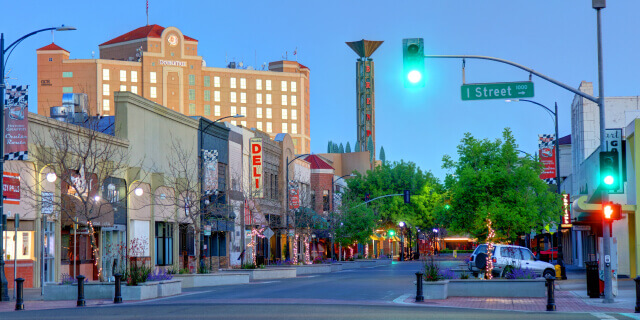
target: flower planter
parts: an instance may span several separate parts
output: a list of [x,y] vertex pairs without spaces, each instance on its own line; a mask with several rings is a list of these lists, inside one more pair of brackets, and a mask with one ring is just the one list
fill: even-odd
[[423,293],[425,299],[438,300],[447,299],[448,293],[449,280],[443,280],[439,281],[423,281]]
[[481,280],[476,279],[454,280],[449,280],[448,291],[448,296],[481,297],[545,297],[545,280],[541,278],[536,279],[503,279]]
[[260,280],[278,279],[289,278],[295,278],[297,274],[295,268],[289,268],[269,267],[271,268],[257,269],[242,269],[238,270],[230,269],[226,269],[222,270],[223,273],[234,274],[242,273],[245,274],[249,274],[251,281]]
[[173,278],[182,280],[182,288],[201,287],[228,285],[249,283],[250,279],[250,273],[242,273],[225,273],[203,274],[175,274]]
[[347,269],[351,269],[360,268],[360,262],[356,261],[340,261],[340,264],[342,264],[342,268],[343,270]]
[[[128,286],[123,282],[121,289],[123,300],[144,300],[167,296],[176,295],[181,293],[181,280],[177,279],[167,280],[141,283],[136,286]],[[89,282],[84,284],[84,295],[86,300],[101,299],[113,299],[115,295],[115,287],[114,282]],[[77,299],[77,291],[78,289],[76,284],[69,284],[65,285],[45,285],[43,300],[73,300]]]
[[[308,274],[331,273],[331,264],[311,264],[309,265],[291,265],[285,268],[291,268],[296,269],[296,276]],[[276,266],[267,266],[267,269],[279,268]]]

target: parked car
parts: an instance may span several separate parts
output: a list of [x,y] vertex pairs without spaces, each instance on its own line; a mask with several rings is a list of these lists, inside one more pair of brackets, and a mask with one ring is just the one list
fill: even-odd
[[[536,259],[532,252],[527,248],[519,246],[497,244],[493,246],[492,258],[493,266],[492,273],[503,277],[508,273],[510,269],[515,268],[529,269],[533,271],[537,277],[543,277],[547,275],[555,276],[555,270],[552,264]],[[486,263],[488,244],[480,244],[474,251],[469,258],[468,265],[469,270],[476,276],[486,268]]]

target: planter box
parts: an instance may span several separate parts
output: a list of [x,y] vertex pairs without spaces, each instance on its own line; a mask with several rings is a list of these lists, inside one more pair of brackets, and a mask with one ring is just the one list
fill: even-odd
[[313,264],[309,265],[305,265],[289,266],[289,268],[295,268],[296,270],[296,276],[308,274],[329,273],[331,272],[331,265],[329,264]]
[[347,269],[351,269],[360,268],[360,263],[357,261],[340,261],[340,264],[342,264],[342,268],[343,270]]
[[123,300],[143,300],[157,298],[158,296],[158,286],[159,282],[144,282],[146,283],[141,283],[135,286],[131,286],[123,285],[121,289],[122,295]]
[[170,296],[177,295],[181,294],[182,290],[182,283],[181,279],[174,279],[170,280],[166,280],[160,281],[157,287],[158,291],[157,292],[157,297],[165,297]]
[[291,278],[295,278],[297,274],[295,268],[284,268],[270,267],[272,268],[256,269],[249,269],[233,270],[227,269],[223,270],[222,269],[223,273],[236,274],[241,273],[245,274],[249,274],[251,281],[260,280],[276,279]]
[[342,271],[343,269],[342,264],[340,263],[332,263],[331,266],[331,272],[335,272]]
[[362,259],[358,259],[360,260],[355,260],[360,264],[360,268],[373,267],[377,266],[379,264],[375,261],[377,260]]
[[441,300],[445,299],[449,296],[448,292],[449,284],[449,280],[442,280],[444,281],[428,282],[423,281],[423,294],[425,299],[437,300]]
[[249,283],[250,279],[249,273],[215,273],[213,274],[178,274],[174,275],[174,279],[178,279],[182,280],[182,288],[202,287],[226,285],[241,284]]
[[[177,279],[155,282],[147,282],[134,286],[128,286],[123,283],[121,289],[123,300],[144,300],[167,296],[177,295],[181,293],[181,280]],[[103,299],[113,299],[115,295],[115,282],[91,282],[84,285],[84,295],[86,300]],[[73,300],[77,299],[77,285],[46,285],[44,288],[44,300]]]
[[537,279],[503,279],[481,280],[472,279],[460,280],[449,280],[448,291],[448,296],[479,297],[545,297],[546,293],[545,280],[541,278]]
[[392,264],[392,260],[390,259],[375,259],[377,265],[390,265]]

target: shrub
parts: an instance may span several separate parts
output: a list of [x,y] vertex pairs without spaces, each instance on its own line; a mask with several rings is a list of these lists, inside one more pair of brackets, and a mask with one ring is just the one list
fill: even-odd
[[182,268],[179,270],[179,274],[188,274],[190,273],[188,269],[184,268]]
[[171,280],[174,276],[166,271],[167,270],[161,269],[156,269],[158,270],[154,273],[152,270],[148,275],[146,279],[146,281],[156,281]]
[[464,272],[462,272],[460,276],[460,279],[469,279],[469,277],[470,277],[468,273]]
[[431,258],[426,261],[425,260],[424,269],[424,280],[427,281],[439,281],[443,279],[441,274],[440,273],[440,268],[439,266],[432,257]]
[[442,280],[443,279],[454,279],[456,278],[455,273],[452,269],[448,268],[444,268],[446,269],[440,269],[438,273]]
[[256,269],[257,267],[257,265],[253,263],[244,263],[241,265],[241,269]]
[[512,268],[511,270],[506,273],[505,278],[508,279],[535,279],[536,277],[535,273],[531,270],[527,268],[524,269],[520,268]]
[[134,286],[146,281],[149,275],[152,271],[151,267],[147,264],[148,260],[144,257],[144,253],[147,247],[148,243],[146,239],[135,238],[130,241],[130,249],[129,264],[125,271],[124,278],[127,279],[127,285]]
[[[78,283],[77,282],[77,279],[70,275],[66,273],[63,273],[61,276],[61,284],[65,285]],[[84,282],[88,282],[88,278],[87,280],[86,277]]]

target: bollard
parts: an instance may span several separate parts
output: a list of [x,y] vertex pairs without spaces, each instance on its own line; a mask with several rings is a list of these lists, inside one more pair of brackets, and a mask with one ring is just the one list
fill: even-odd
[[77,276],[78,284],[78,292],[77,305],[78,307],[85,306],[86,304],[84,297],[84,282],[85,278],[83,275],[79,275]]
[[424,302],[423,287],[422,279],[423,273],[419,272],[416,272],[417,282],[417,291],[415,301],[418,302]]
[[121,286],[121,279],[122,275],[118,273],[114,275],[115,279],[115,292],[114,303],[122,303]]
[[17,278],[16,280],[15,278],[16,286],[16,292],[17,290],[16,297],[16,303],[15,310],[24,310],[23,289],[23,282],[26,280],[22,278]]
[[546,310],[549,311],[556,311],[556,308],[554,296],[554,283],[555,277],[551,276],[547,276],[546,278],[547,294],[547,301]]
[[640,313],[640,276],[639,276],[634,279],[636,286],[636,298],[635,313]]

